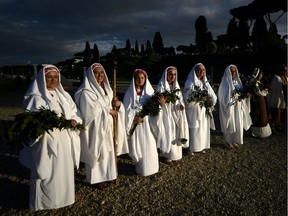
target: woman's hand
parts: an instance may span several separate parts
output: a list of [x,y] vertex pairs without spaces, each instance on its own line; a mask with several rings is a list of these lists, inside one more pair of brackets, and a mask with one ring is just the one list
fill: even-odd
[[166,101],[165,97],[161,94],[162,95],[158,96],[158,101],[161,106],[164,106],[166,102]]
[[77,126],[77,121],[73,119],[71,119],[71,124],[73,127]]
[[139,117],[140,116],[135,116],[134,121],[136,124],[139,124],[143,122],[143,118]]
[[120,101],[117,99],[113,99],[112,102],[112,106],[115,107],[120,107],[121,105],[121,101]]
[[109,114],[114,118],[116,118],[118,116],[118,112],[116,110],[110,109]]
[[208,96],[206,96],[202,97],[202,99],[203,101],[207,101],[208,100]]

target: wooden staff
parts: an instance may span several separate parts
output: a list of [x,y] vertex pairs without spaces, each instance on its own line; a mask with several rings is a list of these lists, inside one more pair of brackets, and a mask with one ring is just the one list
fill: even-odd
[[[115,160],[116,168],[116,172],[118,176],[117,159],[117,117],[114,117],[113,120],[113,137]],[[118,99],[117,96],[117,90],[116,75],[117,61],[114,60],[113,78],[113,101],[116,101]],[[117,176],[115,183],[117,185],[119,181]],[[115,106],[113,106],[113,109],[117,111],[117,107]]]

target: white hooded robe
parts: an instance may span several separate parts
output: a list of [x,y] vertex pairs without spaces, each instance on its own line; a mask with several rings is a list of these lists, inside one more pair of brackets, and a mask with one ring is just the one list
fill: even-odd
[[[128,139],[129,145],[129,155],[135,163],[136,173],[142,176],[146,176],[154,174],[159,171],[159,161],[155,137],[152,131],[150,118],[154,118],[148,115],[143,118],[143,122],[137,126],[132,136]],[[148,79],[147,73],[146,76],[146,80],[144,88],[141,95],[137,95],[135,86],[134,75],[132,81],[125,94],[123,102],[126,110],[126,130],[128,135],[133,124],[135,115],[140,111],[145,103],[150,99],[154,92],[154,90]]]
[[[117,171],[113,135],[113,118],[109,113],[110,109],[114,109],[112,107],[113,92],[110,86],[108,78],[102,65],[94,62],[87,70],[82,84],[78,89],[74,96],[75,98],[75,102],[80,110],[83,117],[83,122],[86,129],[85,131],[81,131],[81,161],[85,163],[86,178],[89,183],[92,184],[113,180],[117,178]],[[125,111],[123,105],[121,105],[118,111],[117,126],[117,155],[128,153],[128,148],[127,139],[124,128]],[[95,66],[102,67],[104,71],[105,75],[104,85],[105,91],[103,89],[97,82],[92,69]]]
[[206,71],[203,80],[199,80],[196,75],[195,69],[200,65],[205,65],[198,63],[192,68],[184,85],[184,98],[186,105],[186,113],[188,121],[190,137],[189,138],[189,148],[191,152],[200,152],[204,150],[210,148],[210,129],[215,130],[214,118],[211,112],[212,118],[206,114],[206,108],[204,107],[201,108],[198,102],[192,102],[188,103],[188,98],[191,93],[195,90],[195,86],[199,86],[201,90],[206,89],[211,97],[212,102],[212,106],[215,106],[217,101],[217,97],[208,81],[207,82]]
[[[80,151],[80,144],[79,131],[74,131],[70,129],[55,129],[52,131],[46,132],[21,150],[20,155],[20,162],[31,170],[30,201],[30,209],[35,211],[45,209],[55,209],[73,204],[75,199],[74,167],[79,167]],[[60,72],[54,65],[47,65],[40,71],[35,79],[31,84],[24,96],[24,108],[32,112],[37,112],[41,106],[54,111],[60,116],[62,112],[66,119],[75,119],[78,123],[82,122],[80,115],[72,98],[63,88],[60,82]],[[55,90],[56,95],[52,96],[46,88],[45,71],[49,67],[53,67],[59,72],[59,84]]]
[[242,129],[248,130],[252,124],[252,121],[250,115],[250,100],[251,99],[247,98],[238,102],[234,102],[235,98],[232,97],[233,91],[237,88],[242,88],[242,83],[239,77],[238,70],[236,66],[237,72],[236,76],[234,80],[232,80],[232,75],[230,70],[231,64],[225,70],[219,88],[218,92],[219,106],[219,112],[221,131],[223,132],[225,141],[230,144],[234,143],[239,144],[243,144],[243,140],[244,130]]
[[[180,160],[182,157],[182,147],[187,148],[189,144],[189,132],[186,114],[184,108],[181,112],[180,107],[181,104],[185,109],[182,93],[179,84],[177,80],[177,69],[176,72],[176,79],[171,86],[167,81],[167,77],[168,71],[171,67],[167,67],[164,71],[160,80],[157,86],[157,91],[162,93],[166,91],[170,92],[174,90],[178,89],[177,96],[178,98],[174,105],[172,102],[166,103],[161,109],[161,111],[157,117],[159,119],[158,127],[157,146],[161,151],[163,156],[169,160]],[[185,142],[182,140],[185,139]]]

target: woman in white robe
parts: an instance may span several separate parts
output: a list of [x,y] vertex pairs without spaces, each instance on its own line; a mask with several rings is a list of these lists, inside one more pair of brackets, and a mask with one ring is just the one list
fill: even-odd
[[[189,148],[191,155],[194,152],[200,152],[205,153],[205,149],[210,149],[210,129],[216,130],[215,129],[214,119],[211,111],[207,114],[205,106],[201,107],[199,102],[195,101],[189,101],[189,97],[194,93],[198,87],[201,90],[207,90],[207,92],[210,97],[211,110],[215,105],[217,101],[217,97],[207,79],[206,74],[206,70],[203,64],[197,63],[192,69],[189,74],[184,86],[184,100],[186,104],[186,113],[188,121],[190,138],[189,136]],[[209,99],[208,97],[204,100]]]
[[219,113],[221,130],[224,134],[225,144],[228,148],[232,148],[239,147],[243,142],[244,129],[248,130],[252,124],[252,121],[250,115],[250,98],[248,97],[239,101],[239,94],[234,94],[234,91],[243,91],[243,86],[241,80],[238,73],[238,68],[234,65],[229,65],[225,70],[219,88],[218,92],[219,106]]
[[129,137],[128,141],[129,145],[129,155],[135,163],[135,167],[137,175],[146,176],[151,175],[157,173],[159,170],[159,161],[155,137],[152,131],[150,118],[154,118],[148,115],[143,118],[136,115],[141,111],[144,104],[150,99],[154,92],[154,90],[148,79],[147,73],[141,69],[136,69],[133,75],[132,81],[125,94],[123,103],[125,107],[126,113],[126,130],[128,135],[131,128],[134,124],[138,124],[133,134]]
[[[85,163],[86,179],[91,184],[97,184],[98,182],[99,189],[104,189],[107,185],[103,182],[107,182],[117,179],[117,172],[115,152],[117,156],[128,152],[127,138],[124,130],[125,110],[120,101],[116,100],[113,100],[113,93],[107,76],[105,70],[102,65],[98,63],[94,63],[86,71],[83,82],[75,94],[75,102],[80,110],[83,118],[83,123],[86,129],[85,131],[81,131],[81,161]],[[117,118],[117,150],[114,149],[113,130],[113,118]],[[118,107],[118,111],[114,110],[112,106],[112,103]]]
[[166,162],[168,163],[182,159],[182,147],[187,148],[189,143],[188,141],[189,137],[189,132],[185,110],[185,108],[182,93],[179,84],[177,80],[177,68],[173,66],[170,66],[165,69],[159,82],[157,86],[157,92],[169,92],[179,90],[176,94],[178,98],[174,104],[170,102],[165,104],[162,108],[157,118],[161,120],[162,124],[158,124],[159,128],[159,132],[157,138],[157,146],[161,151],[163,157],[166,158]]
[[[20,162],[31,170],[30,201],[30,209],[36,211],[46,209],[55,209],[73,204],[75,199],[74,167],[79,167],[80,151],[80,143],[79,132],[71,129],[55,129],[52,131],[46,132],[21,150],[20,155]],[[71,125],[75,126],[82,121],[76,106],[72,98],[63,88],[60,82],[60,73],[57,67],[53,65],[48,65],[42,68],[24,96],[24,108],[32,112],[38,112],[42,106],[57,113],[60,118],[63,113],[66,119],[71,119]]]

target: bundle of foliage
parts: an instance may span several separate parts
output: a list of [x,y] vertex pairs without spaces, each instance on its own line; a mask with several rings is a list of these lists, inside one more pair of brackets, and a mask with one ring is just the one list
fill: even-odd
[[232,98],[232,105],[235,104],[236,100],[241,101],[249,97],[250,92],[248,88],[243,88],[241,89],[234,89],[231,96]]
[[[212,97],[208,94],[208,90],[204,89],[201,89],[200,86],[196,86],[198,85],[194,86],[194,90],[188,95],[187,102],[189,103],[193,102],[198,103],[201,108],[205,107],[206,109],[205,114],[210,117],[212,118],[212,112],[214,109],[214,107],[212,103]],[[188,91],[187,89],[186,91]]]
[[23,113],[16,115],[14,120],[11,124],[8,129],[8,137],[14,145],[28,145],[30,141],[37,139],[38,137],[42,135],[46,132],[52,131],[55,129],[63,130],[61,129],[83,130],[86,128],[81,124],[77,124],[74,128],[71,124],[71,120],[67,120],[63,114],[59,117],[57,115],[55,111],[52,111],[42,106],[39,110],[39,112],[33,112],[27,111]]
[[253,82],[249,81],[251,80],[251,77],[249,76],[243,76],[240,74],[241,79],[242,83],[242,88],[238,89],[235,88],[232,92],[231,98],[232,98],[231,106],[232,104],[233,106],[236,102],[237,101],[241,101],[247,98],[252,94],[254,93],[254,86]]
[[[148,115],[154,116],[154,117],[158,115],[160,111],[161,108],[158,100],[159,96],[163,95],[165,97],[166,103],[170,103],[170,102],[174,104],[179,98],[177,94],[178,91],[180,91],[180,89],[177,89],[169,91],[165,90],[163,93],[156,91],[152,96],[142,108],[142,110],[136,115],[138,116],[142,118],[143,118]],[[131,137],[136,128],[138,124],[136,122],[131,128],[129,132],[129,137]]]

